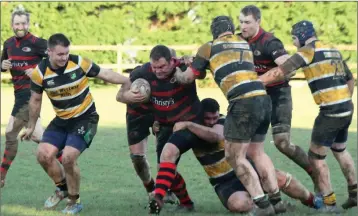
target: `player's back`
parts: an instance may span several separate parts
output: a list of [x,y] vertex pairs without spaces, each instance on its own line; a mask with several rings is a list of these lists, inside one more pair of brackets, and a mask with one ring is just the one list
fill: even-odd
[[346,75],[341,53],[338,50],[324,44],[320,41],[316,40],[298,50],[298,52],[303,58],[307,65],[302,68],[315,101],[320,107],[321,111],[327,114],[336,114],[348,112],[352,110],[352,105],[350,93],[345,78]]
[[215,40],[211,43],[210,60],[210,69],[214,76],[216,82],[229,100],[234,99],[239,99],[262,95],[267,95],[263,84],[259,81],[257,73],[255,71],[253,59],[253,54],[248,43],[243,39],[237,35],[226,35]]
[[51,68],[48,58],[42,60],[33,73],[32,80],[36,87],[42,88],[47,94],[52,104],[57,116],[62,119],[68,119],[78,117],[87,112],[94,112],[95,108],[94,101],[89,88],[88,78],[86,74],[92,66],[92,62],[91,61],[80,56],[70,54],[68,62],[66,66],[57,70]]
[[[214,145],[209,143],[202,146],[206,146],[206,148],[193,148],[194,154],[199,162],[203,167],[209,178],[210,183],[214,186],[218,184],[224,183],[232,178],[236,178],[234,171],[230,165],[227,161],[225,157],[224,140],[222,140]],[[224,125],[225,120],[225,116],[221,115],[219,120],[217,124]]]
[[46,52],[47,44],[46,40],[39,38],[29,33],[24,37],[19,39],[14,36],[5,41],[3,49],[5,53],[3,53],[1,61],[8,59],[11,59],[12,68],[10,70],[14,87],[15,94],[22,93],[30,93],[30,78],[25,74],[25,70],[31,68],[35,68],[42,58],[47,56]]

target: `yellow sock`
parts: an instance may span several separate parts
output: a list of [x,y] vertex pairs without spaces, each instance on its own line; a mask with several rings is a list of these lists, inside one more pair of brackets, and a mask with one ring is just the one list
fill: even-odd
[[323,197],[324,201],[324,204],[329,205],[331,206],[336,205],[336,196],[334,192],[332,192],[332,193],[328,195]]

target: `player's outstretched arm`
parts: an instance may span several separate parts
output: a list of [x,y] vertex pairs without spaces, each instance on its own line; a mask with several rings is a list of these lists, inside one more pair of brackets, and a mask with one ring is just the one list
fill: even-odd
[[224,129],[223,125],[217,124],[212,127],[208,127],[191,122],[187,121],[182,121],[184,122],[177,122],[174,126],[173,131],[176,131],[186,129],[190,130],[193,133],[201,139],[202,139],[210,143],[216,143],[222,140],[224,140]]
[[174,76],[179,83],[184,84],[189,84],[193,82],[196,78],[194,73],[192,69],[189,66],[184,72],[179,68],[177,66]]
[[129,78],[120,74],[121,73],[117,73],[110,69],[100,68],[100,70],[96,78],[98,78],[106,82],[114,84],[123,84],[129,81]]
[[42,93],[37,93],[33,91],[31,91],[31,95],[29,103],[29,119],[28,126],[25,132],[20,136],[21,140],[31,140],[32,134],[35,128],[37,120],[38,120],[40,114],[42,103]]

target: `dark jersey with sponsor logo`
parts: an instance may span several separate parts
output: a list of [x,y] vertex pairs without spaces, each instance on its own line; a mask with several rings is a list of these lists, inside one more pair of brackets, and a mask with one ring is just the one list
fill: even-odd
[[[177,83],[173,77],[174,71],[172,75],[166,79],[158,79],[153,71],[152,71],[150,63],[146,63],[141,67],[134,70],[130,75],[130,79],[133,83],[137,78],[142,78],[148,81],[150,85],[151,89],[151,96],[150,100],[155,118],[159,123],[164,124],[172,125],[179,121],[188,121],[197,120],[201,111],[201,105],[199,99],[197,95],[196,86],[195,82],[187,85],[184,85]],[[187,70],[185,65],[178,62],[176,62],[177,66],[183,70]]]
[[[260,75],[264,74],[269,70],[278,66],[275,62],[276,59],[281,56],[287,54],[287,53],[282,42],[271,33],[267,32],[260,28],[258,34],[254,37],[248,41],[249,44],[254,56],[255,71]],[[277,87],[288,86],[288,81],[282,81],[268,85],[267,86],[268,88],[273,87]]]
[[[5,41],[4,44],[1,58],[1,62],[4,60],[11,59],[12,67],[10,70],[11,75],[13,84],[14,84],[15,96],[19,93],[28,93],[28,97],[30,97],[30,78],[25,74],[24,70],[31,68],[35,68],[39,62],[44,58],[42,57],[48,57],[46,52],[47,48],[47,42],[45,39],[39,38],[29,33],[22,38],[18,38],[14,36]],[[2,72],[5,72],[6,70],[1,69]]]
[[[193,148],[193,151],[197,159],[203,167],[209,178],[210,183],[214,186],[220,184],[225,183],[231,180],[236,178],[236,175],[233,169],[227,161],[225,157],[224,140],[218,142],[216,146],[212,147],[214,145],[210,144],[206,145],[211,147],[207,149],[199,148]],[[217,124],[224,125],[225,121],[225,116],[221,115],[219,120],[218,120]]]
[[42,60],[33,72],[32,77],[31,88],[34,92],[39,93],[46,92],[52,104],[58,118],[63,119],[69,119],[81,116],[86,113],[91,113],[96,111],[94,101],[89,88],[88,77],[93,77],[97,76],[100,70],[100,67],[87,58],[83,58],[80,56],[70,54],[68,62],[64,67],[57,69],[52,69],[48,58]]

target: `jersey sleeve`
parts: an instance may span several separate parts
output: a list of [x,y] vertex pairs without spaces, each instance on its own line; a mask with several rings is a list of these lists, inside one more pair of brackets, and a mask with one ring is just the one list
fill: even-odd
[[284,55],[288,54],[284,47],[284,46],[280,40],[276,38],[275,38],[267,42],[266,48],[267,54],[271,56],[273,60],[275,60],[280,57]]
[[[3,45],[3,49],[2,51],[0,65],[1,63],[2,65],[2,61],[8,59],[7,50],[7,45],[5,41]],[[5,72],[8,71],[1,68],[1,71],[1,72]],[[0,66],[1,67],[1,65]]]
[[129,77],[131,82],[133,82],[137,79],[140,78],[144,78],[145,80],[145,73],[147,73],[149,72],[145,70],[145,66],[149,67],[151,66],[146,65],[142,65],[144,66],[137,67],[130,73]]
[[39,71],[39,66],[38,66],[33,70],[31,78],[31,90],[39,94],[41,94],[43,91],[43,76],[40,70]]
[[279,67],[286,73],[290,73],[302,67],[304,67],[308,65],[312,62],[314,56],[315,50],[313,46],[309,44],[299,49],[298,52],[293,55],[288,59],[281,65]]
[[78,56],[79,60],[79,65],[85,73],[87,77],[96,77],[100,71],[100,67],[89,59],[84,57]]
[[205,75],[207,69],[210,63],[209,61],[211,52],[211,43],[209,42],[200,47],[195,57],[191,66],[190,66],[194,73],[197,77],[201,77],[201,76]]
[[46,40],[42,38],[38,38],[36,41],[36,45],[38,50],[37,50],[39,57],[40,55],[43,59],[44,58],[48,57],[47,50],[47,40]]

